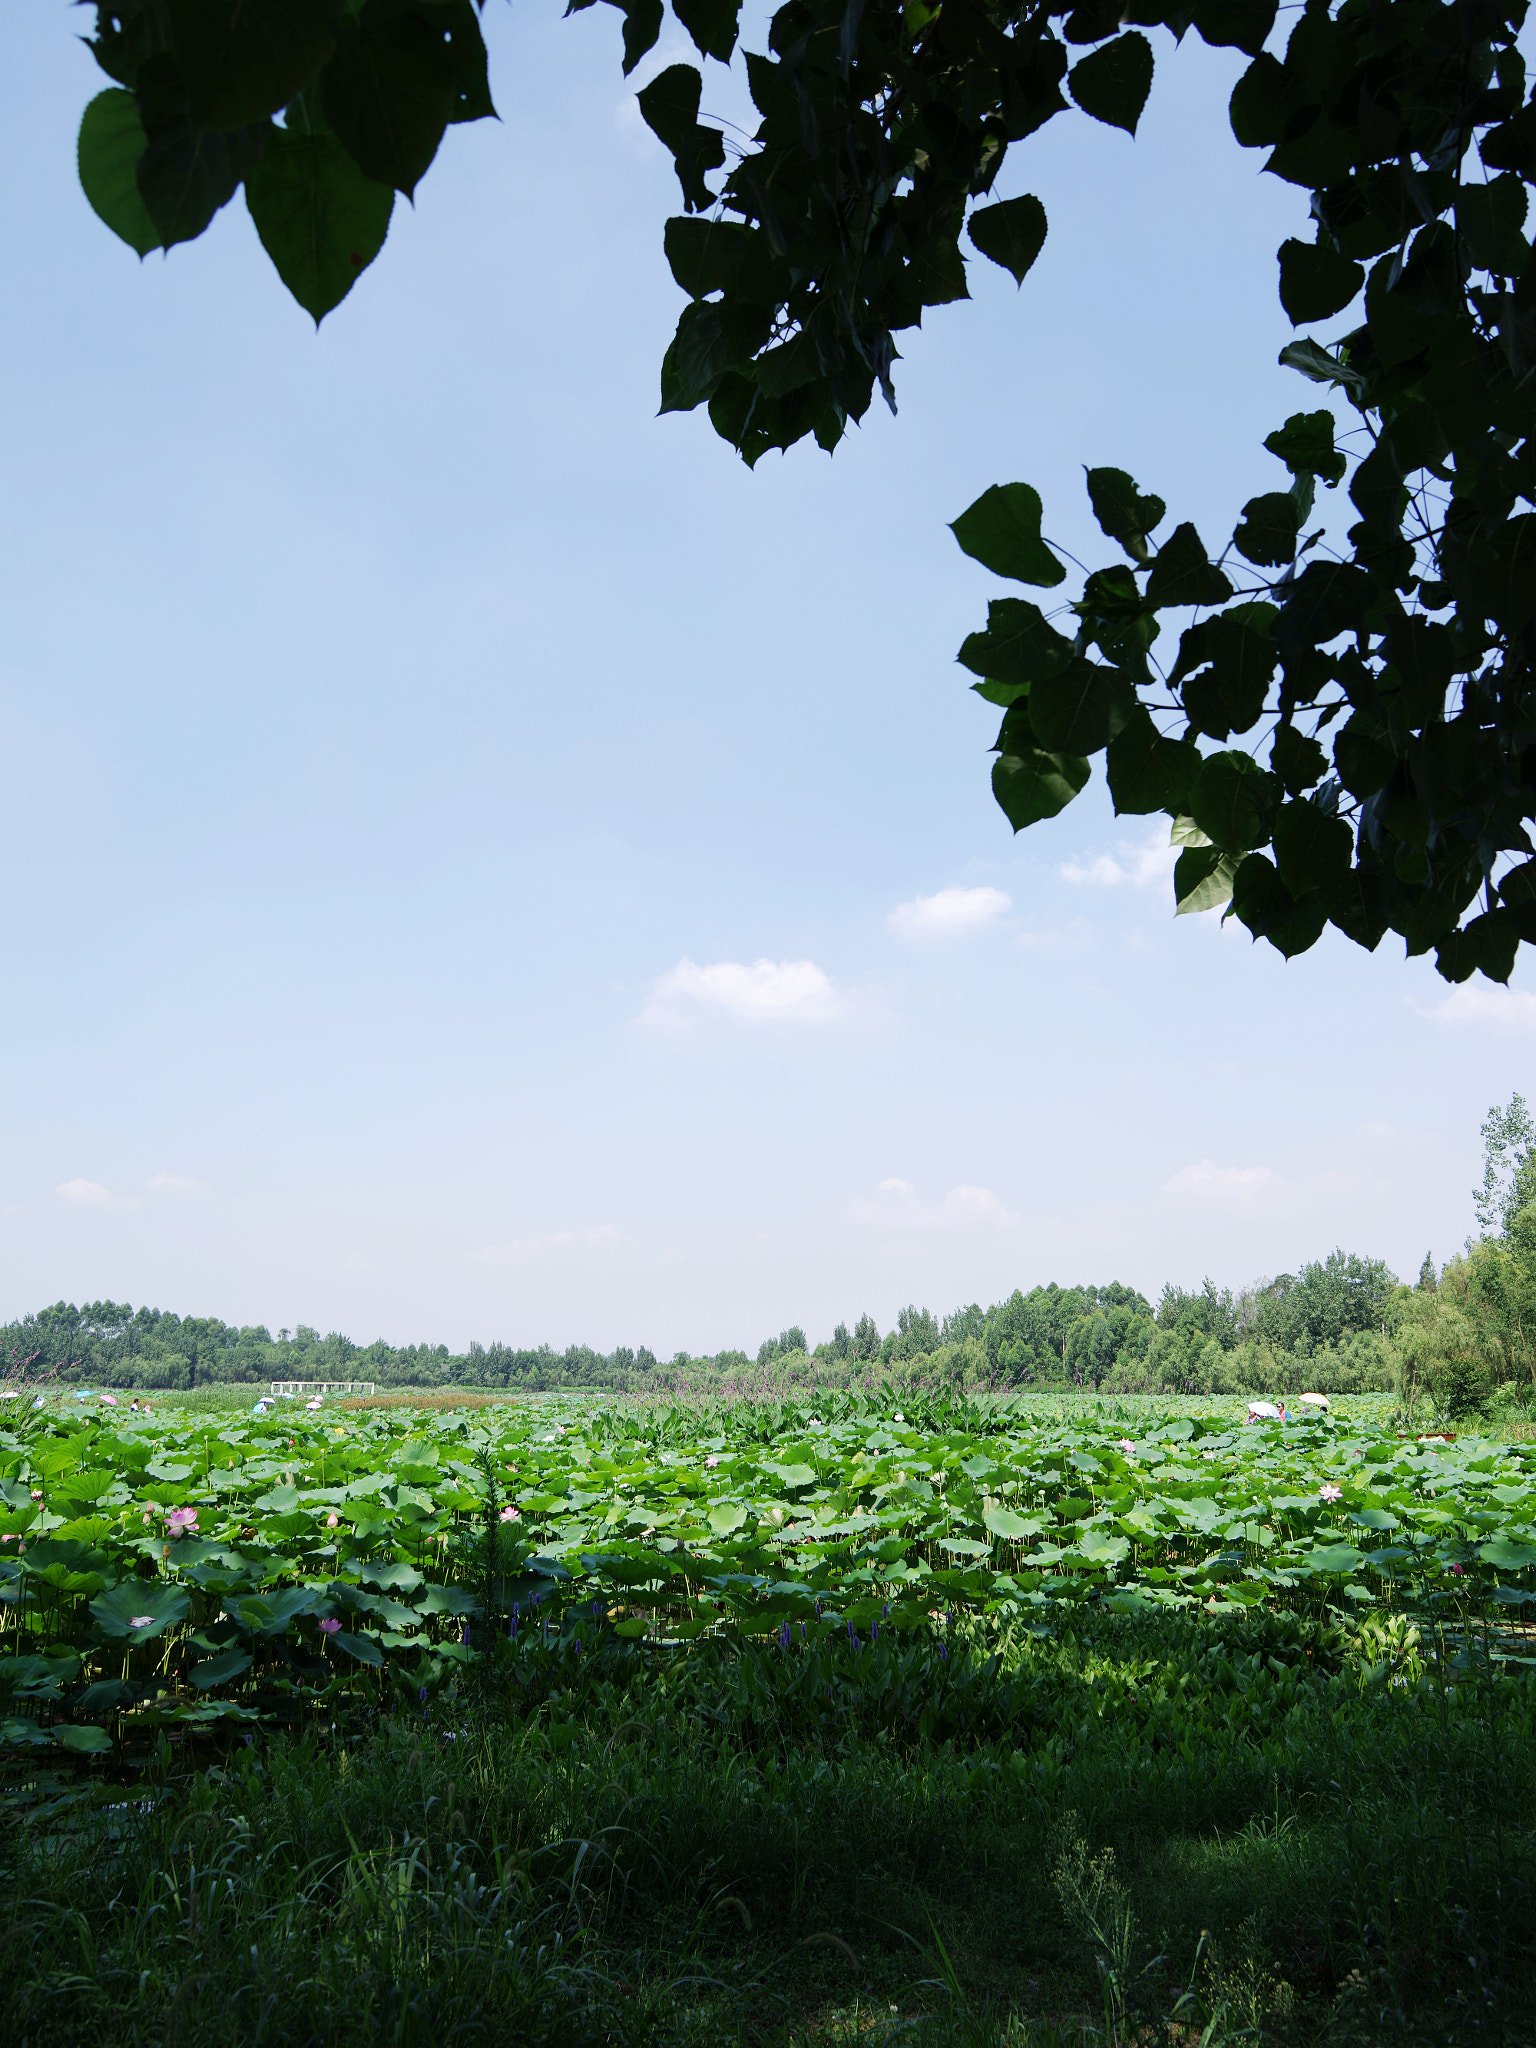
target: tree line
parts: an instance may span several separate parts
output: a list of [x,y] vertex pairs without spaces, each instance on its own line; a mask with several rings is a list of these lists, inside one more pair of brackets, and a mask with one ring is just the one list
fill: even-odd
[[1491,1109],[1482,1128],[1485,1173],[1471,1195],[1480,1233],[1439,1271],[1427,1253],[1415,1284],[1403,1284],[1382,1260],[1338,1250],[1240,1290],[1166,1285],[1156,1305],[1132,1286],[1042,1284],[984,1308],[974,1302],[942,1317],[912,1303],[884,1335],[867,1311],[813,1347],[798,1323],[764,1339],[754,1355],[730,1348],[700,1358],[681,1351],[663,1364],[649,1348],[528,1347],[473,1341],[459,1354],[445,1345],[357,1344],[339,1332],[237,1325],[114,1302],[57,1303],[0,1329],[0,1375],[12,1381],[80,1378],[98,1386],[171,1390],[276,1380],[364,1379],[385,1387],[461,1387],[532,1392],[585,1388],[617,1394],[706,1384],[835,1386],[879,1373],[979,1386],[1057,1385],[1105,1393],[1264,1394],[1397,1392],[1411,1415],[1421,1397],[1453,1417],[1485,1409],[1500,1393],[1536,1394],[1536,1122],[1519,1094]]
[[467,1386],[535,1392],[570,1386],[624,1392],[702,1373],[739,1374],[753,1366],[782,1376],[836,1379],[862,1371],[927,1366],[936,1373],[1018,1384],[1054,1382],[1109,1390],[1222,1392],[1278,1384],[1308,1367],[1325,1390],[1355,1391],[1382,1378],[1386,1328],[1401,1319],[1398,1283],[1382,1262],[1335,1250],[1327,1258],[1234,1294],[1207,1280],[1198,1291],[1167,1285],[1156,1305],[1127,1285],[1037,1286],[984,1308],[975,1302],[941,1318],[925,1307],[906,1306],[885,1334],[867,1312],[813,1347],[799,1324],[761,1342],[754,1354],[730,1348],[699,1359],[681,1351],[663,1364],[648,1347],[527,1347],[473,1341],[460,1353],[438,1345],[360,1344],[304,1325],[277,1331],[108,1301],[54,1304],[4,1327],[0,1357],[10,1376],[78,1378],[101,1386],[183,1389],[225,1382],[257,1384],[275,1379],[368,1379],[384,1386]]

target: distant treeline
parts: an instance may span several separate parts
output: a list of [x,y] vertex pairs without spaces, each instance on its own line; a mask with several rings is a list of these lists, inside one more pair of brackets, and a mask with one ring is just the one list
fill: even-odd
[[[867,1313],[812,1349],[802,1328],[793,1325],[757,1347],[755,1365],[781,1378],[835,1383],[876,1370],[923,1368],[943,1378],[1013,1384],[1057,1382],[1112,1391],[1234,1392],[1284,1390],[1300,1378],[1326,1392],[1361,1391],[1394,1383],[1389,1334],[1406,1294],[1384,1263],[1335,1250],[1327,1258],[1234,1294],[1207,1281],[1197,1292],[1167,1285],[1157,1305],[1125,1285],[1037,1287],[986,1308],[974,1303],[940,1319],[926,1308],[907,1307],[884,1336]],[[3,1328],[0,1364],[9,1376],[74,1378],[101,1386],[182,1389],[222,1382],[366,1378],[382,1386],[467,1386],[536,1392],[568,1387],[625,1392],[741,1373],[755,1362],[745,1351],[728,1350],[700,1359],[681,1352],[662,1364],[646,1346],[599,1353],[585,1346],[520,1348],[498,1342],[453,1353],[445,1346],[364,1345],[304,1326],[277,1331],[99,1300],[81,1308],[62,1302]]]

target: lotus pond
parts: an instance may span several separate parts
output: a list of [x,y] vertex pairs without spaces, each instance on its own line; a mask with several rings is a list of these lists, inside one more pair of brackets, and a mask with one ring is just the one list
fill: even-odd
[[[425,1411],[281,1402],[241,1417],[135,1413],[95,1398],[12,1406],[0,1435],[0,1742],[136,1763],[168,1739],[223,1738],[398,1710],[429,1718],[476,1690],[543,1698],[551,1675],[592,1657],[687,1658],[699,1646],[748,1646],[803,1667],[808,1690],[842,1670],[886,1671],[917,1647],[926,1674],[959,1642],[970,1652],[1089,1606],[1112,1616],[1181,1610],[1213,1618],[1259,1609],[1300,1618],[1395,1616],[1463,1631],[1478,1616],[1491,1658],[1524,1659],[1523,1611],[1536,1597],[1536,1446],[1394,1434],[1383,1422],[1324,1415],[1261,1425],[1157,1413],[1040,1418],[1007,1401],[938,1400],[911,1414],[867,1400],[702,1414],[678,1408],[615,1412],[557,1400]],[[898,1719],[925,1733],[944,1725],[943,1688],[924,1681],[903,1693]]]

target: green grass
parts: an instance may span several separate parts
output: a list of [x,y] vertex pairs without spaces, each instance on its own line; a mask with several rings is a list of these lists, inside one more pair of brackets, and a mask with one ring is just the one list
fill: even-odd
[[1055,1635],[1015,1634],[968,1674],[975,1697],[1013,1687],[1011,1733],[927,1741],[861,1714],[852,1676],[807,1707],[789,1658],[749,1649],[552,1658],[542,1673],[486,1694],[477,1677],[430,1714],[384,1717],[352,1738],[212,1749],[164,1743],[151,1777],[130,1788],[59,1775],[12,1776],[0,1891],[0,2023],[13,2043],[463,2042],[720,2044],[843,2040],[1044,2044],[1069,2039],[1377,2043],[1530,2041],[1536,1861],[1536,1692],[1523,1666],[1439,1668],[1406,1633],[1299,1626],[1261,1615],[1212,1621],[1064,1615]]

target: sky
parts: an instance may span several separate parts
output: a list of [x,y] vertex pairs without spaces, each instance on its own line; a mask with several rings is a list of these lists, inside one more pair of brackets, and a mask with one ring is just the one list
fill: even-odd
[[[79,113],[105,82],[77,37],[87,17],[52,0],[0,19],[0,205],[9,241],[0,358],[9,405],[0,532],[3,1000],[0,1010],[0,1317],[95,1298],[389,1341],[625,1344],[702,1353],[920,1303],[940,1312],[1048,1281],[1243,1285],[1344,1245],[1413,1276],[1467,1238],[1487,1109],[1529,1085],[1536,1002],[1523,961],[1511,989],[1448,987],[1390,937],[1370,956],[1334,933],[1290,964],[1229,921],[1173,916],[1166,822],[1114,818],[1101,777],[1055,821],[1015,838],[989,792],[995,719],[953,657],[1002,586],[959,552],[946,525],[992,482],[1034,483],[1054,542],[1091,563],[1113,559],[1088,510],[1082,465],[1116,463],[1220,547],[1247,497],[1285,482],[1262,437],[1320,394],[1275,362],[1292,333],[1277,302],[1274,252],[1306,207],[1230,138],[1223,104],[1245,60],[1155,32],[1158,74],[1135,141],[1074,112],[1011,153],[999,194],[1038,193],[1051,233],[1025,288],[976,255],[971,295],[903,338],[895,419],[878,404],[831,459],[807,443],[748,472],[700,414],[657,416],[659,363],[683,302],[661,255],[676,175],[634,107],[634,89],[686,52],[675,29],[628,82],[614,13],[492,1],[485,18],[499,121],[453,130],[377,262],[317,334],[270,269],[239,198],[199,242],[140,264],[85,205],[73,168]],[[704,111],[748,123],[741,78],[708,65]]]

